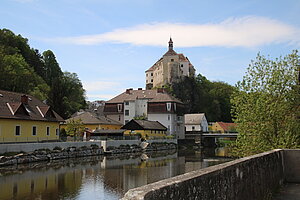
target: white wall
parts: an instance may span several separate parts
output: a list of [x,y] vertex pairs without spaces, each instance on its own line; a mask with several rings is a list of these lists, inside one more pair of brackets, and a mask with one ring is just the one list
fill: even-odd
[[[167,131],[167,135],[169,135],[173,134],[177,136],[177,138],[182,139],[184,139],[184,122],[182,121],[177,121],[177,114],[166,113],[162,114],[148,114],[148,120],[153,121],[158,121],[166,127],[169,128],[169,131]],[[179,127],[178,125],[179,123]]]
[[[136,105],[135,101],[126,101],[130,104],[128,105],[126,105],[124,101],[124,121],[123,124],[127,124],[125,122],[128,120],[129,121],[135,117],[136,109]],[[129,110],[129,114],[127,117],[125,114],[126,113],[125,110]]]

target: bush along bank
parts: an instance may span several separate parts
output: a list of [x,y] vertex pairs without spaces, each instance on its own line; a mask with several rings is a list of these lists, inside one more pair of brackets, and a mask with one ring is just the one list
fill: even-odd
[[56,147],[52,150],[47,149],[43,149],[35,150],[34,152],[26,153],[20,153],[16,155],[12,156],[0,156],[0,166],[13,165],[29,163],[33,162],[48,161],[60,159],[74,158],[79,157],[93,156],[102,155],[104,154],[103,148],[101,148],[97,145],[92,145],[90,146],[83,146],[78,148],[74,147],[69,147],[65,149],[63,149],[60,147]]

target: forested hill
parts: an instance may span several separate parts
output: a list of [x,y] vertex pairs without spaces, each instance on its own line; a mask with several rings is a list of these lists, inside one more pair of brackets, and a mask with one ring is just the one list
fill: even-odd
[[29,46],[28,40],[20,35],[16,35],[11,31],[7,29],[0,29],[0,89],[30,94],[42,100],[46,100],[47,104],[49,105],[64,118],[68,118],[73,113],[86,106],[85,96],[85,91],[76,73],[64,72],[61,69],[52,51],[48,50],[40,54],[38,50]]
[[189,113],[205,113],[208,121],[212,122],[219,121],[228,122],[232,122],[231,109],[231,104],[230,99],[235,87],[223,82],[215,81],[210,81],[203,75],[199,74],[198,76],[194,77],[185,77],[181,82],[173,84],[171,87],[171,91],[173,95],[185,103],[187,107],[186,112]]

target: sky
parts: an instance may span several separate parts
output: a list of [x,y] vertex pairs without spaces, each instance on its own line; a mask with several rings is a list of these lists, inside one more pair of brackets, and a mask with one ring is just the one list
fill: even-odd
[[87,100],[108,100],[121,93],[127,88],[145,88],[145,71],[149,68],[167,51],[169,38],[172,37],[174,44],[174,50],[178,53],[182,53],[189,59],[196,69],[196,74],[201,74],[211,81],[221,81],[234,85],[242,79],[248,66],[258,53],[268,56],[273,59],[280,56],[284,56],[300,48],[300,0],[190,0],[58,0],[0,0],[0,28],[6,28],[28,39],[30,46],[42,52],[49,49],[53,51],[62,70],[76,73],[85,87]]

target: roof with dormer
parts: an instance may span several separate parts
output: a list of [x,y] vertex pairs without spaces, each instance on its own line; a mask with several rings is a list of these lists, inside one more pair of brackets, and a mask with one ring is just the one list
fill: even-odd
[[[40,121],[44,121],[59,122],[64,121],[64,119],[51,109],[51,107],[45,104],[40,100],[36,98],[33,96],[22,93],[13,92],[2,90],[0,90],[0,118],[11,119],[29,120]],[[26,96],[28,101],[25,103],[21,101],[21,96]]]
[[119,95],[106,102],[106,104],[113,103],[124,103],[124,101],[134,101],[137,99],[146,99],[150,100],[147,102],[174,102],[183,104],[181,101],[164,91],[152,90],[133,90],[129,89]]
[[122,124],[118,122],[104,116],[99,116],[94,113],[90,112],[82,112],[75,116],[66,120],[66,122],[68,122],[72,120],[81,120],[83,124],[94,124],[111,125],[119,125],[121,126]]

